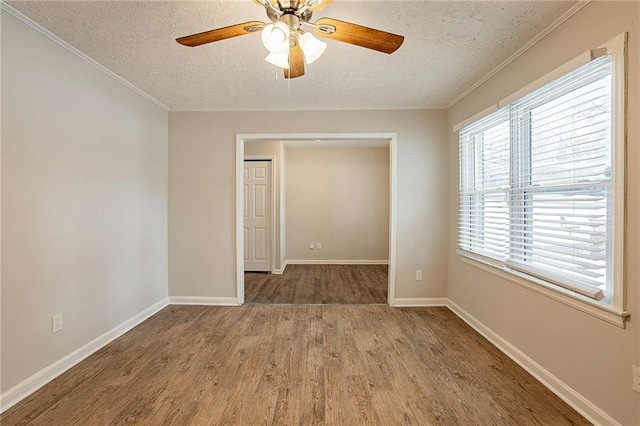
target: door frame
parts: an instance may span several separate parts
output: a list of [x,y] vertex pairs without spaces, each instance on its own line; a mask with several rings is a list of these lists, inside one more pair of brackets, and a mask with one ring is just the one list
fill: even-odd
[[[243,213],[244,205],[244,175],[243,171],[244,161],[244,142],[270,142],[277,141],[284,142],[292,140],[313,140],[354,141],[385,140],[389,141],[390,165],[389,177],[390,183],[389,210],[389,254],[388,277],[388,296],[387,303],[391,306],[395,306],[396,282],[396,248],[397,226],[397,134],[393,132],[384,132],[380,133],[276,133],[236,134],[236,273],[237,303],[243,305],[245,300],[244,287],[244,217]],[[274,239],[271,244],[276,244]],[[280,191],[284,190],[281,185]]]
[[[271,273],[275,273],[276,267],[275,269],[276,264],[274,255],[276,251],[275,244],[275,224],[276,208],[275,204],[276,198],[276,194],[275,169],[277,165],[276,157],[272,155],[244,155],[243,166],[245,161],[271,161],[270,175],[269,178],[271,182],[271,195],[270,199],[271,207],[270,233],[271,241],[270,247],[271,253],[271,263],[270,267]],[[242,240],[243,258],[243,272],[244,270],[244,235]],[[243,199],[243,211],[244,209],[244,197]],[[242,220],[244,225],[244,214]]]

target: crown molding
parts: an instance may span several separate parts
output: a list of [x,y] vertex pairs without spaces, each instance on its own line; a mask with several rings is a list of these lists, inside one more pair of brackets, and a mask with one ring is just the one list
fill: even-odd
[[164,110],[169,111],[170,109],[165,105],[125,79],[107,68],[57,36],[5,2],[1,0],[0,8],[49,39],[86,62],[133,91]]
[[387,106],[367,107],[304,107],[262,108],[180,108],[170,109],[170,112],[289,112],[312,111],[392,111],[433,110],[442,110],[447,108],[443,105],[428,106],[413,106],[391,107]]
[[580,0],[547,27],[495,68],[461,93],[443,108],[449,109],[484,83],[510,64],[527,51],[558,27],[591,2],[593,0]]

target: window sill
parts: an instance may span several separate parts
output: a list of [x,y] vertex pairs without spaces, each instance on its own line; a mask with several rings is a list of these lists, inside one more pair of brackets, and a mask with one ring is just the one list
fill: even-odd
[[602,304],[592,299],[554,285],[519,272],[485,262],[479,259],[470,257],[463,253],[458,251],[460,261],[466,264],[479,269],[550,298],[578,310],[621,328],[625,328],[627,320],[630,315],[628,312],[618,310],[610,306]]

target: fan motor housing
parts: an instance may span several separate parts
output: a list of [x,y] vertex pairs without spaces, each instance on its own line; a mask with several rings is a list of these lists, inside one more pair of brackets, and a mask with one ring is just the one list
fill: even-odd
[[296,10],[300,7],[300,1],[298,0],[278,0],[278,4],[281,10],[291,9],[295,11]]
[[266,8],[267,15],[272,22],[282,21],[289,24],[284,18],[290,16],[294,17],[300,21],[309,22],[311,18],[313,13],[310,9],[306,9],[301,13],[297,13],[300,6],[299,0],[293,1],[283,0],[278,2],[279,9],[284,15],[279,15],[276,11],[271,8]]

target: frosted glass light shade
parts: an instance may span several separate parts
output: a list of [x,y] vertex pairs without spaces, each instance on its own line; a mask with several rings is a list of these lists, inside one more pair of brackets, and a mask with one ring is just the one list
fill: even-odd
[[283,53],[269,53],[265,59],[268,62],[278,67],[285,69],[289,69],[289,52]]
[[288,26],[282,22],[277,22],[265,26],[261,33],[261,40],[265,48],[272,53],[283,53],[289,50],[289,39],[290,31]]
[[319,40],[312,34],[307,32],[303,34],[298,37],[300,47],[303,51],[306,63],[310,64],[316,61],[324,52],[326,50],[327,44]]

